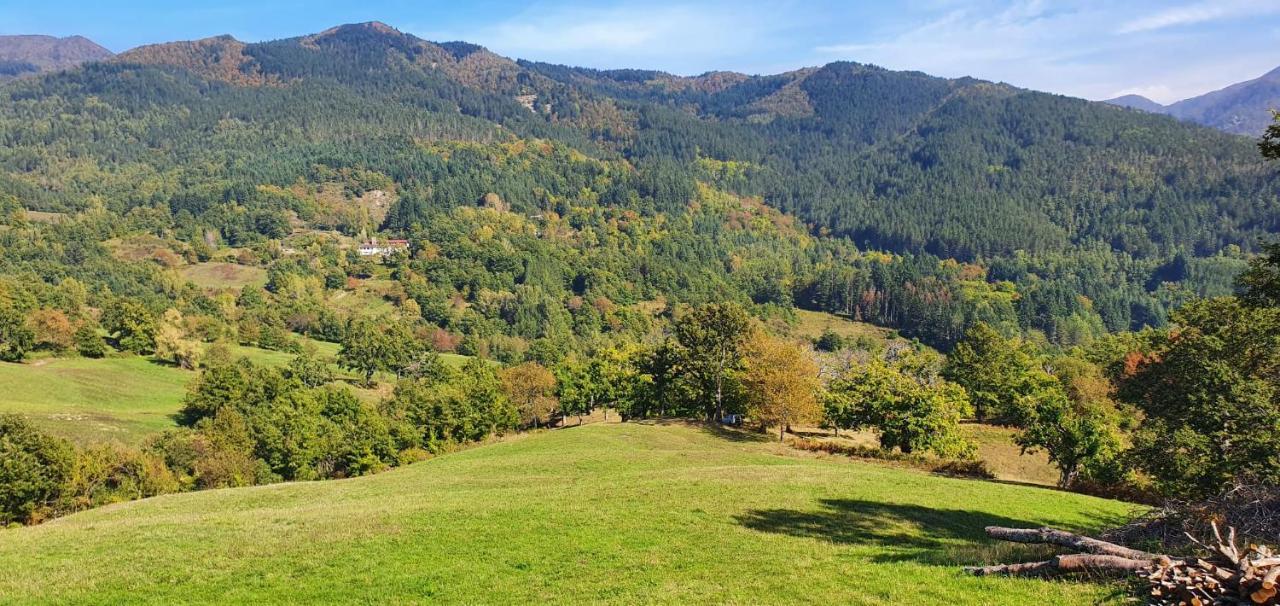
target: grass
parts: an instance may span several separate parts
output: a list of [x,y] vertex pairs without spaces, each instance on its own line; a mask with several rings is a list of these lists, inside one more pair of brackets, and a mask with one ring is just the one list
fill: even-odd
[[[179,411],[187,385],[197,374],[169,365],[158,363],[146,357],[126,356],[99,359],[77,358],[42,358],[22,364],[0,363],[0,411],[24,414],[45,431],[81,444],[117,441],[127,444],[138,444],[150,435],[176,426],[175,414]],[[232,345],[232,355],[245,357],[260,365],[283,366],[293,359],[294,354],[251,347]],[[384,384],[370,389],[351,387],[365,401],[375,402],[390,394],[389,384],[395,379],[391,374],[379,373],[377,379]],[[337,355],[340,345],[316,340],[303,339],[316,347],[318,355],[331,358]],[[461,367],[470,358],[455,354],[440,354],[444,364]],[[350,379],[353,375],[334,366],[336,375]]]
[[42,429],[80,443],[90,443],[116,440],[135,444],[145,436],[174,426],[173,414],[177,411],[187,383],[195,374],[156,363],[142,356],[99,359],[75,358],[45,358],[22,364],[0,363],[0,412],[18,412],[27,416]]
[[[977,458],[983,461],[997,479],[1015,482],[1054,486],[1058,479],[1058,471],[1043,452],[1025,453],[1012,441],[1016,430],[1012,428],[973,423],[964,423],[959,426],[960,435],[974,444],[977,450]],[[876,435],[870,430],[853,432],[842,431],[839,438],[835,438],[832,431],[815,427],[796,427],[799,436],[825,440],[835,440],[855,446],[878,447]]]
[[795,309],[795,322],[787,326],[776,327],[779,332],[810,341],[815,340],[827,330],[831,330],[852,343],[860,341],[882,345],[895,340],[906,341],[893,330],[868,323],[853,320],[843,315],[821,312]]
[[1059,472],[1043,451],[1023,454],[1020,447],[1013,442],[1013,437],[1016,431],[1012,428],[987,425],[975,423],[965,423],[960,426],[961,433],[977,447],[977,456],[984,461],[999,479],[1032,483],[1051,486],[1056,484],[1059,478]]
[[267,274],[266,269],[225,262],[206,262],[183,267],[179,272],[182,278],[201,288],[211,290],[239,290],[247,286],[264,286],[267,282]]
[[1088,603],[1107,596],[1113,588],[1088,583],[969,577],[957,566],[1028,554],[992,545],[981,536],[984,525],[1053,526],[1084,529],[1117,521],[1130,507],[1117,502],[1014,485],[953,479],[866,463],[807,457],[743,434],[730,440],[692,426],[614,423],[546,432],[467,450],[371,477],[172,495],[97,509],[31,527],[0,532],[0,594],[11,604],[222,603],[611,603],[1069,604]]

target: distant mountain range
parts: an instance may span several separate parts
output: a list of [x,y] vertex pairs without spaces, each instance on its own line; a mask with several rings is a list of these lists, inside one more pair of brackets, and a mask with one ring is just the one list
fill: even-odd
[[1166,114],[1179,119],[1212,127],[1231,133],[1252,136],[1260,135],[1272,121],[1271,109],[1280,109],[1280,67],[1258,78],[1232,85],[1222,89],[1166,105],[1161,104],[1139,95],[1127,95],[1104,101],[1112,104],[1154,113]]
[[62,38],[40,35],[8,35],[0,37],[0,82],[24,76],[31,75],[73,67],[86,62],[106,59],[114,56],[111,51],[82,36],[73,36]]

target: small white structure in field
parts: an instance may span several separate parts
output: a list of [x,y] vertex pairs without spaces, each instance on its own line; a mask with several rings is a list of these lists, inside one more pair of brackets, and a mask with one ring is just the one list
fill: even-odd
[[387,256],[399,251],[408,250],[409,246],[408,240],[398,239],[393,239],[385,240],[380,242],[377,238],[373,238],[360,244],[358,248],[358,254],[361,256]]

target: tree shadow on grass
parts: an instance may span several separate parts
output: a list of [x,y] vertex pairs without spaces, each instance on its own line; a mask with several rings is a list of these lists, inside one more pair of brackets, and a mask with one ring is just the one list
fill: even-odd
[[[1041,547],[1032,547],[993,542],[985,536],[984,527],[991,526],[1034,528],[1046,525],[1044,520],[1034,521],[1016,519],[973,510],[932,508],[914,505],[847,499],[823,499],[815,512],[784,509],[752,510],[735,517],[739,524],[756,531],[819,539],[845,545],[881,546],[886,550],[870,559],[876,562],[910,562],[950,566],[986,563],[1000,559],[1040,559],[1052,551]],[[1096,520],[1099,525],[1119,520]]]
[[701,430],[705,433],[723,439],[734,442],[756,442],[777,441],[773,436],[743,428],[731,427],[716,423],[705,422],[701,424]]

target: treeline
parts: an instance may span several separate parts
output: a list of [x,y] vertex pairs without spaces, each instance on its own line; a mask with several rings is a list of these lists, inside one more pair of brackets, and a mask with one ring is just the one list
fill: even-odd
[[[374,372],[394,372],[395,391],[371,405],[337,382],[327,362],[305,350],[283,369],[259,367],[215,344],[183,401],[181,428],[154,436],[137,450],[114,446],[77,449],[39,433],[14,415],[0,420],[0,443],[7,460],[0,482],[5,522],[31,522],[92,505],[173,491],[364,475],[515,430],[544,427],[601,409],[616,411],[624,420],[676,416],[728,422],[740,414],[759,429],[777,428],[780,440],[791,426],[820,424],[837,430],[873,430],[883,451],[970,460],[975,450],[957,431],[963,417],[1016,427],[1015,442],[1027,450],[1043,450],[1059,469],[1062,487],[1131,498],[1203,498],[1240,483],[1268,484],[1280,481],[1273,466],[1280,426],[1280,296],[1280,246],[1270,245],[1241,278],[1241,296],[1193,301],[1176,312],[1173,329],[1114,335],[1086,349],[1046,351],[980,323],[971,328],[948,358],[902,343],[861,350],[828,333],[815,341],[824,354],[770,334],[737,303],[716,303],[679,308],[656,340],[611,342],[584,357],[572,352],[547,366],[531,360],[501,368],[478,357],[454,369],[420,341],[400,339],[396,323],[354,323],[346,329],[338,361],[368,381]],[[137,309],[109,312],[127,327]],[[364,365],[371,358],[394,361],[377,367]],[[129,341],[119,331],[112,336],[118,347]]]

